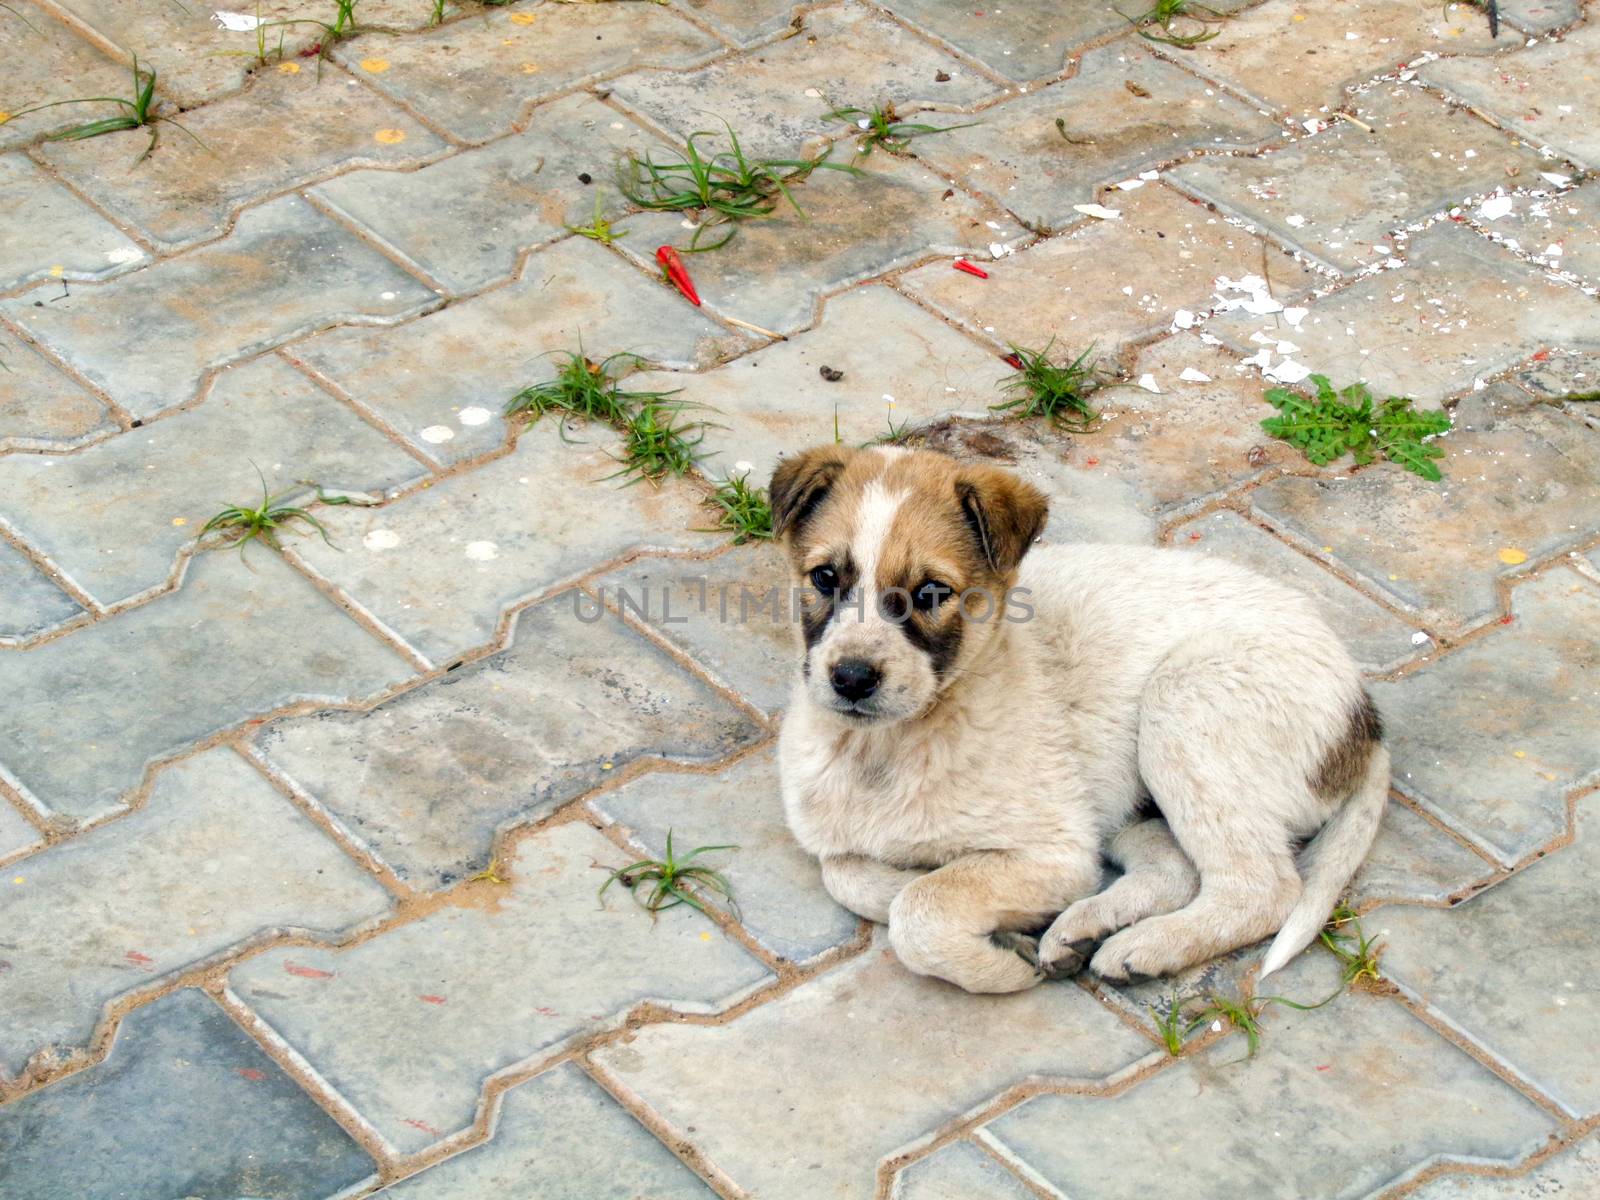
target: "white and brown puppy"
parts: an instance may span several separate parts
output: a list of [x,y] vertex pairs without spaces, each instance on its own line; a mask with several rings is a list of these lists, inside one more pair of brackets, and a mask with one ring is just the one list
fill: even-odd
[[[1270,974],[1311,941],[1372,842],[1385,802],[1390,769],[1378,722],[1349,654],[1303,596],[1241,568],[1197,553],[1103,545],[1032,546],[1047,518],[1043,494],[1005,471],[928,452],[824,446],[781,461],[770,486],[775,525],[801,586],[816,593],[802,609],[803,669],[780,736],[782,787],[788,822],[801,845],[819,857],[825,886],[846,908],[888,926],[892,946],[908,968],[981,992],[1015,991],[1083,966],[1116,981],[1168,974],[1279,931],[1262,968]],[[1102,850],[1126,872],[1101,892]],[[1163,819],[1138,819],[1151,798]],[[1293,847],[1314,834],[1299,867]],[[1050,926],[1039,944],[1025,933]]]

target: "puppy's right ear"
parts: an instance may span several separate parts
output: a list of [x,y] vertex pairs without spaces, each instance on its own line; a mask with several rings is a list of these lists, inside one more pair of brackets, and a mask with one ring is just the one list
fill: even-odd
[[775,539],[784,540],[796,534],[826,497],[830,489],[856,450],[839,445],[818,446],[779,460],[768,488]]

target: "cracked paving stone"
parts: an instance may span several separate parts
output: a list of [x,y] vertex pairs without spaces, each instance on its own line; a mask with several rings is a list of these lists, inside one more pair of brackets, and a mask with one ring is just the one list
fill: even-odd
[[1517,385],[1541,403],[1559,406],[1574,417],[1600,430],[1600,389],[1600,353],[1568,352],[1535,354],[1535,361],[1514,376]]
[[[1600,167],[1600,121],[1596,121],[1592,98],[1587,103],[1571,103],[1592,96],[1592,81],[1600,67],[1600,26],[1592,23],[1573,30],[1560,41],[1551,41],[1491,58],[1448,58],[1427,64],[1419,72],[1422,79],[1461,100],[1478,106],[1502,121],[1506,128],[1529,139],[1534,145],[1568,157],[1590,171]],[[1471,20],[1481,19],[1470,8]],[[1574,86],[1583,79],[1585,87]]]
[[79,190],[168,249],[222,235],[237,212],[247,203],[337,168],[381,165],[392,168],[416,164],[446,149],[447,144],[403,111],[332,68],[319,81],[313,68],[289,74],[270,69],[259,74],[247,90],[183,115],[183,126],[205,145],[175,144],[140,166],[136,184],[129,182],[126,146],[111,137],[51,143],[40,148],[41,157]]
[[[1247,149],[1279,133],[1276,124],[1253,108],[1147,52],[1118,42],[1086,54],[1073,78],[984,111],[981,124],[916,142],[917,156],[990,196],[1036,227],[1060,227],[1080,219],[1073,206],[1095,201],[1097,187],[1122,182],[1132,191],[1143,185],[1139,172],[1197,149]],[[1106,204],[1115,208],[1123,192],[1112,190]]]
[[318,510],[337,550],[317,539],[300,538],[290,551],[437,665],[494,642],[503,614],[513,607],[629,553],[713,548],[721,542],[705,531],[713,519],[700,494],[681,480],[629,487],[610,477],[619,467],[606,445],[610,430],[576,424],[563,432],[557,420],[545,419],[520,436],[515,452],[468,473],[455,475],[384,506]]
[[[85,96],[103,96],[127,93],[131,83],[131,69],[102,53],[87,40],[73,34],[31,0],[6,0],[6,8],[0,10],[0,61],[6,64],[5,78],[0,84],[0,112],[15,113],[38,105]],[[109,113],[104,109],[74,105],[48,109],[0,121],[0,150],[9,149]]]
[[952,1143],[899,1171],[892,1194],[898,1200],[1035,1200],[1037,1194],[993,1157],[968,1140]]
[[1379,902],[1413,901],[1440,903],[1482,882],[1495,873],[1495,867],[1406,806],[1392,800],[1386,807],[1374,844],[1349,887],[1349,902],[1353,907]]
[[[278,357],[268,356],[224,372],[203,404],[65,456],[17,455],[0,460],[0,490],[15,497],[1,521],[22,535],[80,587],[104,605],[114,604],[165,584],[184,550],[224,503],[258,503],[263,486],[286,503],[305,504],[314,499],[313,488],[298,485],[309,478],[325,489],[372,493],[424,476],[423,466]],[[317,536],[312,529],[290,525],[289,532]]]
[[1582,0],[1504,0],[1498,7],[1502,20],[1511,20],[1521,27],[1533,33],[1543,33],[1576,22],[1582,15]]
[[0,291],[42,279],[94,280],[115,273],[146,258],[144,250],[22,154],[0,156],[0,211],[6,212],[6,221],[0,228]]
[[1449,107],[1414,84],[1380,84],[1356,97],[1355,112],[1373,131],[1340,121],[1319,134],[1256,157],[1207,157],[1179,165],[1168,177],[1176,184],[1229,213],[1269,229],[1277,237],[1346,272],[1378,262],[1404,246],[1388,234],[1446,210],[1471,195],[1493,192],[1507,183],[1511,172],[1534,178],[1542,164],[1538,156],[1510,141],[1464,110]]
[[157,776],[148,802],[134,813],[52,847],[19,865],[0,893],[0,951],[8,961],[0,980],[0,1067],[18,1073],[35,1051],[46,1064],[89,1042],[108,1004],[268,935],[294,931],[329,937],[384,914],[390,907],[389,894],[252,767],[230,749],[216,748],[167,768]]
[[[922,107],[966,107],[1001,90],[978,72],[923,41],[886,16],[854,0],[848,0],[841,7],[811,12],[800,34],[771,43],[754,55],[720,61],[687,73],[634,74],[615,81],[613,96],[657,125],[684,138],[701,129],[717,130],[725,120],[737,135],[746,154],[759,158],[791,159],[818,148],[821,139],[841,133],[849,125],[824,115],[836,105],[864,107],[893,102],[904,116]],[[701,141],[703,150],[726,147],[725,138]],[[862,93],[863,81],[871,81],[871,93]],[[938,72],[951,76],[947,81],[935,82]],[[846,161],[848,146],[838,160]]]
[[[1055,338],[1054,353],[1072,358],[1093,344],[1100,356],[1109,356],[1125,343],[1169,330],[1176,310],[1204,311],[1212,303],[1213,283],[1220,276],[1239,277],[1261,271],[1265,244],[1163,186],[1153,185],[1115,197],[1119,220],[1086,220],[1063,233],[985,266],[991,278],[979,281],[939,261],[904,275],[902,285],[960,325],[982,335],[1040,350]],[[1310,286],[1314,276],[1286,255],[1269,247],[1271,277],[1278,297],[1282,300]]]
[[[37,848],[44,839],[33,826],[7,804],[0,802],[0,861],[12,858]],[[7,1075],[4,1065],[0,1062],[0,1079]],[[0,892],[0,899],[4,899],[4,894]]]
[[618,822],[630,830],[630,841],[647,856],[663,855],[670,832],[677,855],[699,845],[737,844],[738,849],[709,855],[704,860],[724,874],[731,885],[740,923],[773,955],[802,963],[855,937],[858,919],[838,905],[824,890],[816,859],[801,850],[789,833],[782,810],[775,746],[770,745],[713,775],[655,771],[589,801],[589,806],[609,821]]
[[233,971],[229,987],[400,1153],[418,1152],[473,1122],[483,1082],[499,1072],[556,1052],[573,1038],[618,1026],[632,1007],[647,1000],[678,1012],[717,1012],[774,979],[762,964],[687,906],[661,912],[655,920],[616,887],[597,903],[596,892],[609,870],[626,864],[627,857],[590,826],[574,821],[520,840],[509,864],[510,884],[445,907],[343,952],[300,946],[266,952]]
[[759,737],[760,730],[741,711],[620,620],[566,592],[520,613],[509,647],[364,713],[328,713],[274,724],[261,738],[262,752],[411,885],[430,890],[445,888],[490,865],[496,833],[541,817],[635,762],[713,763]]
[[[0,647],[27,639],[78,615],[83,611],[79,604],[58,587],[23,554],[7,542],[0,541]],[[0,469],[9,460],[0,459]]]
[[1474,220],[1494,237],[1527,254],[1540,265],[1573,275],[1589,289],[1600,289],[1600,183],[1594,183],[1560,195],[1515,198],[1512,213],[1491,221],[1474,214]]
[[255,1200],[287,1200],[338,1195],[376,1178],[375,1162],[206,995],[186,988],[126,1015],[106,1060],[0,1108],[0,1191],[10,1200],[124,1200],[131,1197],[251,1198]]
[[797,10],[804,6],[794,0],[674,0],[675,6],[681,11],[710,24],[730,40],[747,47],[762,38],[781,32],[795,20]]
[[1593,798],[1577,802],[1575,840],[1450,910],[1405,907],[1383,910],[1379,917],[1387,943],[1382,965],[1386,974],[1465,1036],[1511,1067],[1577,1117],[1600,1111],[1600,1053],[1590,1032],[1600,1015],[1600,997],[1591,984],[1600,962],[1593,931],[1600,918],[1600,902],[1593,885],[1600,862]]
[[12,450],[62,450],[117,428],[100,402],[94,396],[49,364],[31,345],[0,326],[0,360],[6,368],[0,371],[0,453]]
[[80,286],[66,298],[37,304],[28,296],[0,302],[1,310],[136,417],[148,417],[191,400],[209,372],[301,334],[336,322],[382,323],[415,313],[435,299],[433,292],[299,197],[291,194],[243,213],[228,238],[108,283]]
[[[1232,1200],[1240,1195],[1309,1196],[1355,1200],[1392,1184],[1435,1157],[1514,1163],[1543,1144],[1555,1125],[1548,1114],[1392,1000],[1364,993],[1347,993],[1315,1013],[1270,1010],[1257,1054],[1246,1063],[1243,1037],[1231,1036],[1112,1097],[1066,1094],[1037,1096],[986,1126],[987,1134],[1073,1200],[1141,1200],[1169,1185],[1172,1163],[1183,1163],[1185,1200]],[[1318,1000],[1338,987],[1338,973],[1331,955],[1307,955],[1273,980],[1277,993]],[[1161,1129],[1162,1153],[1123,1158],[1114,1173],[1103,1167],[1134,1128]],[[1377,1130],[1384,1135],[1363,1140],[1360,1154],[1350,1153],[1350,1130]]]
[[656,1025],[635,1031],[631,1041],[594,1051],[592,1059],[616,1091],[657,1111],[679,1135],[694,1126],[693,1140],[710,1162],[750,1195],[872,1197],[879,1163],[924,1141],[933,1131],[1023,1079],[1038,1076],[1094,1081],[1118,1071],[1151,1052],[1151,1045],[1072,983],[1043,985],[1024,993],[978,1000],[947,984],[912,974],[898,963],[880,930],[870,951],[721,1026]]
[[545,98],[623,71],[696,66],[723,49],[713,37],[664,8],[654,5],[547,5],[473,13],[470,19],[399,39],[367,37],[334,51],[334,58],[354,70],[364,70],[356,61],[379,55],[387,65],[378,73],[367,72],[371,83],[464,141],[481,142],[521,124],[529,108]]
[[147,765],[239,723],[299,700],[342,703],[378,692],[413,674],[410,664],[358,625],[278,557],[254,547],[247,562],[232,550],[201,554],[190,565],[182,589],[62,638],[0,655],[0,692],[10,700],[0,711],[0,773],[40,804],[58,814],[87,820],[119,810],[125,793],[139,783]]
[[[855,175],[819,170],[793,192],[805,216],[782,207],[771,220],[743,222],[727,247],[689,258],[687,265],[699,295],[710,309],[782,333],[792,333],[814,322],[821,297],[933,255],[976,257],[993,271],[991,246],[1004,253],[1032,236],[999,210],[948,187],[945,180],[917,164],[887,158]],[[651,270],[660,271],[648,247],[675,241],[686,252],[691,239],[677,213],[642,213],[627,219],[633,236],[617,247]],[[947,259],[925,269],[953,272]],[[715,229],[708,231],[706,244],[713,244],[723,234]]]
[[1239,310],[1208,321],[1206,330],[1252,355],[1282,340],[1295,347],[1292,360],[1329,377],[1337,388],[1364,379],[1376,396],[1409,395],[1430,408],[1547,348],[1600,347],[1596,302],[1574,287],[1555,280],[1462,225],[1446,223],[1411,237],[1405,248],[1406,265],[1360,279],[1347,288],[1309,303],[1309,313],[1292,326],[1279,314],[1260,317]]
[[1394,784],[1450,826],[1509,865],[1540,849],[1567,828],[1566,796],[1573,789],[1600,776],[1600,746],[1591,735],[1600,720],[1600,588],[1573,572],[1556,569],[1513,590],[1511,621],[1400,680],[1369,685],[1384,720],[1394,761]]
[[521,389],[553,378],[565,360],[560,354],[581,351],[596,362],[614,353],[627,351],[663,368],[695,369],[752,344],[696,310],[674,290],[655,283],[604,248],[582,238],[571,238],[527,258],[518,281],[390,330],[336,330],[291,348],[291,355],[325,377],[360,404],[394,426],[416,448],[439,462],[453,463],[500,448],[509,436],[504,407]]
[[1321,557],[1333,560],[1430,626],[1460,633],[1500,614],[1499,585],[1538,564],[1585,544],[1600,530],[1600,433],[1547,406],[1526,406],[1520,392],[1508,385],[1497,385],[1463,401],[1455,410],[1456,428],[1443,440],[1445,480],[1434,484],[1391,464],[1383,464],[1340,478],[1284,477],[1262,486],[1250,495],[1253,512]]
[[1506,1177],[1489,1177],[1479,1174],[1460,1173],[1438,1176],[1410,1193],[1410,1200],[1546,1200],[1550,1197],[1568,1197],[1574,1200],[1600,1191],[1600,1139],[1591,1134],[1587,1139],[1542,1162],[1532,1169]]
[[651,1200],[711,1200],[714,1194],[675,1155],[573,1063],[564,1063],[504,1093],[492,1139],[377,1193],[386,1200],[480,1200],[493,1195],[521,1195],[546,1200],[591,1200],[603,1196],[647,1197]]
[[485,146],[458,153],[413,172],[362,170],[347,172],[312,189],[314,195],[364,228],[458,296],[514,276],[523,252],[567,235],[569,228],[592,223],[596,196],[602,197],[602,213],[624,230],[629,223],[617,218],[624,208],[611,189],[617,159],[626,151],[660,146],[645,130],[587,94],[579,93],[538,107],[525,131]]

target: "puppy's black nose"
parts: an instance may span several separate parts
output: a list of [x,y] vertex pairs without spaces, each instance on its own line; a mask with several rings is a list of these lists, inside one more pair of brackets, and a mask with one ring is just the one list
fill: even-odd
[[831,683],[836,693],[843,699],[854,702],[868,698],[877,690],[881,677],[880,673],[872,664],[860,659],[844,659],[834,666],[831,672]]

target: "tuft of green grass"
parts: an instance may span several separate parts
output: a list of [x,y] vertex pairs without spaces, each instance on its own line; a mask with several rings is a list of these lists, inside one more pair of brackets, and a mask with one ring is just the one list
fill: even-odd
[[296,488],[270,496],[264,477],[257,466],[256,471],[261,481],[263,494],[261,504],[255,508],[229,503],[200,529],[200,537],[214,531],[234,531],[239,534],[237,544],[242,557],[248,544],[253,540],[259,539],[275,550],[281,548],[276,532],[292,521],[303,521],[316,530],[328,545],[333,546],[323,525],[304,508],[284,505],[279,503]]
[[1191,1032],[1200,1026],[1220,1019],[1228,1021],[1234,1028],[1244,1033],[1247,1044],[1247,1058],[1253,1058],[1258,1050],[1262,1031],[1259,1021],[1260,1014],[1268,1001],[1276,998],[1244,998],[1238,1001],[1213,994],[1206,997],[1206,1007],[1189,1026]]
[[754,540],[771,540],[774,536],[770,503],[766,490],[751,486],[746,475],[727,478],[719,484],[708,502],[719,510],[717,530],[733,534],[733,544],[741,544]]
[[433,5],[430,17],[430,25],[436,25],[441,24],[445,17],[448,0],[433,0]]
[[1155,1019],[1156,1028],[1160,1034],[1165,1048],[1170,1056],[1177,1057],[1182,1053],[1185,1040],[1198,1026],[1200,1022],[1185,1018],[1182,1011],[1182,1002],[1175,992],[1171,997],[1166,1014]]
[[1425,479],[1438,483],[1443,477],[1434,460],[1443,458],[1443,450],[1427,440],[1451,429],[1451,418],[1444,412],[1417,412],[1411,399],[1391,396],[1376,406],[1365,382],[1358,382],[1336,392],[1325,375],[1310,376],[1318,392],[1313,398],[1280,386],[1267,391],[1264,399],[1282,414],[1262,421],[1262,429],[1300,449],[1313,464],[1324,465],[1349,451],[1359,465],[1371,463],[1379,453]]
[[890,102],[870,109],[843,106],[837,107],[825,114],[826,119],[844,121],[858,127],[862,132],[856,143],[859,155],[867,156],[880,146],[892,155],[900,155],[907,151],[913,138],[928,136],[976,125],[981,122],[970,122],[946,126],[938,126],[904,121],[897,114],[894,104]]
[[52,141],[82,140],[116,132],[149,128],[151,140],[135,161],[135,165],[143,162],[156,147],[160,124],[171,124],[204,148],[205,143],[172,118],[156,113],[155,89],[157,77],[155,70],[141,70],[136,54],[132,62],[133,84],[133,98],[113,97],[95,97],[57,101],[26,108],[8,116],[7,121],[35,112],[57,106],[91,103],[107,103],[120,106],[121,114],[85,123],[51,135],[46,139]]
[[563,353],[566,360],[552,380],[522,389],[506,405],[505,416],[526,414],[532,422],[551,412],[567,417],[607,422],[619,426],[626,424],[635,410],[644,404],[660,402],[677,392],[624,391],[620,386],[619,376],[627,369],[644,363],[639,356],[625,352],[611,355],[597,363],[586,357],[581,351]]
[[897,425],[894,421],[892,412],[886,416],[886,430],[867,443],[866,446],[887,445],[893,446],[905,444],[914,436],[915,432],[908,418]]
[[[1229,15],[1199,3],[1190,4],[1190,0],[1157,0],[1151,9],[1135,17],[1116,10],[1132,24],[1141,37],[1179,48],[1188,49],[1213,39],[1220,35],[1220,30],[1209,28],[1209,24],[1229,19]],[[1173,30],[1173,21],[1181,17],[1201,23],[1201,31],[1191,34],[1183,34]],[[1159,33],[1150,30],[1159,29]]]
[[681,477],[694,468],[707,427],[704,423],[678,420],[685,405],[653,398],[642,403],[624,420],[621,461],[623,465],[612,477],[630,477],[630,484],[642,480],[657,481],[668,475]]
[[635,901],[653,913],[686,904],[705,914],[706,910],[697,890],[719,896],[738,914],[730,883],[718,870],[692,861],[702,854],[739,849],[737,845],[714,845],[697,847],[679,859],[674,856],[672,831],[667,834],[665,856],[661,859],[646,859],[612,871],[597,893],[602,897],[612,884],[619,883],[631,892]]
[[1002,390],[1012,397],[991,406],[992,410],[1009,412],[1021,418],[1041,416],[1066,429],[1083,432],[1094,427],[1098,414],[1089,401],[1089,396],[1105,382],[1092,359],[1093,345],[1069,362],[1059,363],[1050,358],[1054,338],[1042,349],[1035,352],[1010,343],[1011,355],[1019,365],[1013,375],[1002,382]]
[[601,194],[597,191],[594,201],[592,220],[588,226],[566,226],[567,230],[608,246],[628,232],[624,229],[615,228],[603,215]]
[[[1364,932],[1358,914],[1346,905],[1340,905],[1334,911],[1319,936],[1322,944],[1334,954],[1341,964],[1343,986],[1349,988],[1365,978],[1376,982],[1382,979],[1377,963],[1382,951],[1377,935],[1369,938]],[[1344,926],[1351,926],[1351,933],[1340,932]]]

